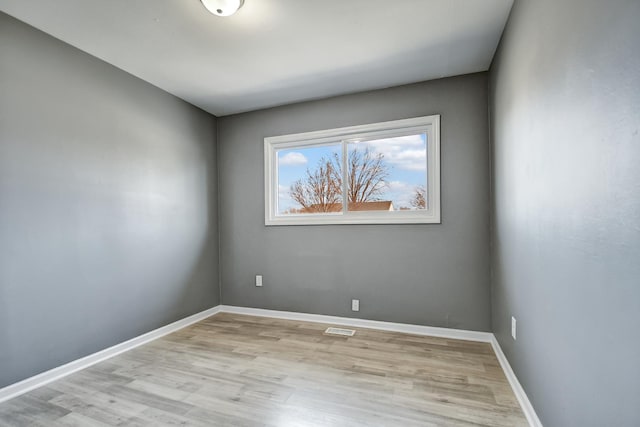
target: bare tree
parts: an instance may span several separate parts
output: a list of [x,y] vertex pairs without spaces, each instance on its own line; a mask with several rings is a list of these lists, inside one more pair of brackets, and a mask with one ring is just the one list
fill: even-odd
[[[338,154],[334,153],[330,158],[322,157],[313,171],[307,169],[305,177],[294,182],[290,189],[290,196],[307,212],[334,212],[342,209],[342,198],[343,182],[342,163]],[[387,184],[388,167],[384,162],[384,154],[373,154],[368,147],[363,151],[354,149],[349,152],[347,164],[348,175],[347,202],[352,203],[360,203],[378,200]]]
[[340,183],[336,179],[337,172],[332,162],[322,157],[314,171],[307,169],[305,179],[300,179],[293,183],[290,189],[291,198],[299,204],[304,210],[314,212],[329,212],[335,209],[336,204],[341,204],[342,190]]
[[354,149],[350,151],[347,161],[348,173],[348,183],[347,194],[349,203],[359,203],[378,200],[387,184],[386,180],[388,177],[388,168],[384,161],[384,156],[382,153],[374,154],[367,147],[364,152]]
[[414,190],[414,195],[411,201],[411,206],[417,209],[426,209],[426,188],[423,186],[417,186]]

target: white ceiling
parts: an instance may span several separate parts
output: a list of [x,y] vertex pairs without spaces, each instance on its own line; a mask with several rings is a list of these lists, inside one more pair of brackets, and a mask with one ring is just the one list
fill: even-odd
[[122,69],[218,116],[306,100],[487,70],[507,19],[513,0],[248,0],[236,15],[224,19],[208,13],[198,0],[0,0],[0,10]]

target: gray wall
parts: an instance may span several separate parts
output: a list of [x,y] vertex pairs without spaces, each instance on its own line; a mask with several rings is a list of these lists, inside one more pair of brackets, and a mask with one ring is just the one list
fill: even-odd
[[0,387],[117,343],[218,304],[215,130],[213,117],[140,80],[0,13]]
[[[493,329],[545,426],[640,426],[640,97],[640,1],[540,0],[516,2],[497,56],[491,69],[491,110],[494,211],[493,242]],[[510,315],[518,319],[518,341],[510,338]]]
[[[489,168],[487,100],[487,75],[483,73],[338,97],[219,118],[220,219],[221,243],[222,300],[225,304],[345,316],[486,331],[490,329],[489,259]],[[414,117],[441,113],[442,139],[442,224],[412,225],[338,225],[265,227],[264,222],[263,137]],[[351,298],[361,299],[361,311],[355,314],[350,309]],[[264,274],[264,287],[256,288],[253,281],[256,274]]]

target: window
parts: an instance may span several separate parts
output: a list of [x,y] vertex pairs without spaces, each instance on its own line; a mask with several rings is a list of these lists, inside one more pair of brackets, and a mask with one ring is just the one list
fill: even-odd
[[327,130],[265,138],[265,225],[341,224],[432,223],[440,223],[440,194],[439,115]]

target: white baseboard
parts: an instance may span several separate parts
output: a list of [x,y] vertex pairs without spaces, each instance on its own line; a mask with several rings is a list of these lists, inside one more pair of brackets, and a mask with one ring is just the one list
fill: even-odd
[[121,343],[60,366],[0,389],[0,402],[8,400],[71,374],[105,360],[183,328],[220,312],[220,305],[195,314]]
[[528,422],[531,427],[543,427],[543,426],[532,405],[529,399],[512,369],[495,336],[492,334],[491,344],[498,360],[517,399],[521,407]]
[[367,328],[404,333],[490,343],[522,409],[531,427],[543,427],[524,390],[518,380],[493,333],[379,321],[364,319],[253,308],[223,305],[219,305],[144,334],[116,345],[0,389],[0,402],[8,400],[122,353],[188,326],[220,312],[303,321]]
[[380,321],[356,318],[341,317],[325,315],[263,309],[244,307],[221,305],[221,311],[223,312],[256,316],[322,323],[382,330],[396,332],[456,339],[472,341],[486,342],[491,343],[494,335],[488,332],[483,332],[427,326]]

